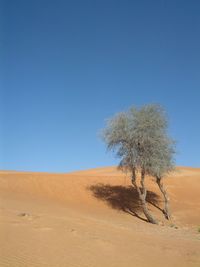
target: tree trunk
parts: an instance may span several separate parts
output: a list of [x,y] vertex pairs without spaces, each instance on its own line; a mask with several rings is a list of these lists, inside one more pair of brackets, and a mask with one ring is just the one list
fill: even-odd
[[149,211],[147,207],[146,198],[147,190],[146,190],[144,182],[145,178],[145,173],[142,169],[141,174],[141,179],[140,184],[141,182],[141,188],[137,185],[135,177],[135,169],[132,174],[132,183],[133,185],[136,189],[138,193],[138,194],[141,204],[143,211],[144,214],[149,222],[153,224],[158,224],[157,220],[154,219],[154,218]]
[[162,178],[157,177],[156,180],[157,183],[160,190],[163,195],[164,199],[164,207],[163,212],[167,220],[168,218],[168,221],[171,217],[169,205],[169,198],[165,188],[163,182]]

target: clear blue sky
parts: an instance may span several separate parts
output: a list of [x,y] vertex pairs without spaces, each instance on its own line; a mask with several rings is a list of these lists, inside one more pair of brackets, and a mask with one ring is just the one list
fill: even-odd
[[98,132],[105,126],[105,119],[122,110],[126,110],[131,105],[141,105],[149,103],[159,103],[166,108],[170,121],[170,135],[178,141],[177,147],[178,153],[176,159],[177,165],[183,165],[200,167],[200,6],[200,1],[168,0],[142,0],[138,1],[98,0],[83,1],[49,0],[7,0],[1,1],[0,40],[0,84],[1,88],[0,143],[0,169],[63,172],[116,164],[117,160],[112,155],[107,153],[104,145],[98,136]]

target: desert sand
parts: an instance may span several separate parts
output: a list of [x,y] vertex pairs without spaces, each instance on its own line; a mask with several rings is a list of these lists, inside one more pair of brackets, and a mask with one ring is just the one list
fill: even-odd
[[140,208],[137,196],[130,183],[128,175],[123,174],[114,167],[107,167],[65,174],[58,174],[4,171],[0,171],[0,267],[37,267],[41,266],[56,267],[121,267],[125,266],[148,267],[168,266],[173,267],[200,267],[200,234],[198,230],[200,226],[200,169],[195,168],[179,167],[164,180],[171,200],[172,219],[169,223],[164,217],[161,210],[163,203],[158,189],[151,177],[147,177],[148,197],[148,206],[160,223],[159,225],[153,225],[146,222]]

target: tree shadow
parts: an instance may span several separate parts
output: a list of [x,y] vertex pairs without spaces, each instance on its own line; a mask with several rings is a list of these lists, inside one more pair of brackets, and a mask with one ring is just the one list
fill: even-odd
[[[139,198],[136,189],[132,186],[127,186],[115,185],[115,186],[107,184],[95,184],[97,185],[92,185],[88,188],[92,193],[94,197],[103,201],[107,203],[112,208],[117,210],[122,211],[138,218],[144,221],[148,221],[146,219],[140,216],[140,214],[142,211]],[[155,193],[151,191],[147,191],[147,198],[146,196],[147,203],[149,203],[154,206],[160,209],[158,205],[159,201],[159,196]]]

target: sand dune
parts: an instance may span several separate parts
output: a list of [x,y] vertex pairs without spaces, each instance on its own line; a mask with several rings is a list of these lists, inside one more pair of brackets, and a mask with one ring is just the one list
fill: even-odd
[[51,267],[64,266],[74,267],[127,266],[146,267],[155,266],[183,266],[200,267],[200,234],[197,230],[200,226],[200,169],[194,168],[180,167],[165,180],[166,185],[171,199],[171,206],[173,217],[172,222],[168,222],[164,219],[161,209],[163,204],[158,190],[152,178],[148,177],[147,185],[148,189],[148,206],[161,223],[158,227],[147,223],[141,211],[136,193],[130,184],[129,177],[121,173],[114,167],[105,167],[84,171],[80,171],[67,174],[58,174],[0,171],[0,266],[26,267],[47,266]]

